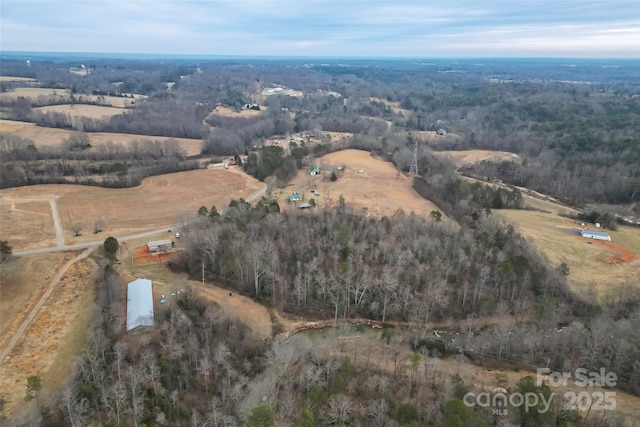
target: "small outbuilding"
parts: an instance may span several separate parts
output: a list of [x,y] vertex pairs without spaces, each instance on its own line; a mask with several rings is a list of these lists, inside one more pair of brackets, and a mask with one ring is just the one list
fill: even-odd
[[306,209],[311,207],[311,204],[309,203],[300,203],[302,204],[298,204],[298,208],[301,209]]
[[591,230],[584,227],[581,231],[581,236],[585,238],[600,240],[611,241],[611,238],[607,232],[595,230]]
[[173,242],[169,238],[165,240],[157,240],[155,241],[149,240],[147,244],[149,255],[169,252],[173,246]]
[[142,327],[154,327],[154,313],[153,302],[152,281],[148,279],[138,279],[128,284],[127,291],[127,317],[126,324],[127,332]]
[[320,174],[321,170],[319,167],[314,167],[310,173],[310,175],[314,176],[315,175]]

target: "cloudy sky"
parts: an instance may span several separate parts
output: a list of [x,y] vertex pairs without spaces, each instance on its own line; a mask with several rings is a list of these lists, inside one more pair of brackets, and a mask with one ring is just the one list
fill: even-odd
[[640,0],[608,0],[600,1],[578,0],[420,0],[263,0],[77,0],[0,0],[0,50],[5,51],[93,52],[268,56],[401,57],[584,57],[640,57]]

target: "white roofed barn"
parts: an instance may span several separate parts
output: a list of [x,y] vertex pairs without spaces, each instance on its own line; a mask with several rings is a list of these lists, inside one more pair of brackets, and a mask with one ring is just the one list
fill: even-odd
[[154,327],[154,313],[153,302],[152,281],[148,279],[138,279],[128,284],[127,293],[127,320],[126,327],[128,331],[141,327]]
[[583,228],[581,231],[581,236],[585,238],[595,239],[598,240],[602,240],[611,241],[611,238],[607,232],[587,229],[588,228]]

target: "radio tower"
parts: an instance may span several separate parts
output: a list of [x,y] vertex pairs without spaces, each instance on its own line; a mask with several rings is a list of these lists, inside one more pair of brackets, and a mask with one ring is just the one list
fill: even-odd
[[418,141],[416,141],[415,144],[413,156],[412,161],[410,168],[409,175],[416,176],[418,175],[418,163],[417,159],[418,149]]

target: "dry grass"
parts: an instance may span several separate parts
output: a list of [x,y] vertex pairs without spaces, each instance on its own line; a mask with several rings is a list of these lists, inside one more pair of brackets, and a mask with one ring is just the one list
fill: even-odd
[[24,198],[16,199],[9,197],[0,198],[0,229],[2,233],[2,238],[8,240],[15,251],[25,248],[56,246],[56,237],[51,210],[49,202],[42,198],[32,199],[31,200],[28,195]]
[[409,132],[399,132],[398,135],[404,137],[411,136],[415,140],[422,142],[433,144],[435,146],[441,145],[444,146],[448,142],[454,140],[458,140],[462,138],[460,135],[450,132],[445,135],[438,135],[436,131],[413,131]]
[[33,78],[20,77],[8,76],[0,76],[0,82],[34,82],[37,80]]
[[[0,388],[8,401],[5,407],[5,414],[10,414],[23,400],[25,390],[26,378],[31,375],[41,376],[46,387],[55,388],[63,384],[73,365],[69,362],[81,351],[93,304],[93,286],[86,286],[92,279],[96,266],[92,260],[84,260],[70,268],[40,311],[22,339],[0,366]],[[70,253],[64,254],[51,254],[22,257],[12,262],[18,267],[9,272],[7,279],[2,282],[2,300],[3,338],[7,338],[29,311],[60,267],[76,254]],[[5,328],[4,321],[8,318],[15,318],[9,328]]]
[[[71,92],[66,89],[38,88],[15,88],[13,91],[0,93],[0,100],[5,101],[15,100],[19,97],[29,98],[36,101],[39,97],[51,98],[55,99],[55,103],[67,101],[71,101]],[[74,94],[74,97],[80,102],[84,101],[91,102],[96,102],[106,106],[110,106],[114,107],[123,108],[129,107],[142,100],[148,97],[144,95],[133,94],[134,98],[107,96],[84,94]]]
[[487,160],[494,161],[514,161],[520,158],[519,156],[513,153],[499,151],[485,150],[465,150],[461,151],[439,151],[433,152],[434,155],[440,157],[450,160],[456,167],[461,167]]
[[[31,307],[38,299],[58,269],[75,255],[68,253],[52,253],[26,256],[15,258],[3,267],[3,277],[0,283],[0,344],[4,344],[8,333],[15,330]],[[37,276],[31,273],[38,271]]]
[[101,104],[118,108],[126,108],[130,107],[134,105],[138,102],[147,98],[147,96],[145,95],[134,94],[134,98],[129,98],[110,96],[88,95],[78,95],[82,97],[82,98],[91,100],[93,102],[97,102]]
[[259,338],[264,338],[271,337],[272,331],[272,325],[271,318],[267,309],[262,305],[249,298],[208,283],[207,282],[203,288],[201,283],[196,281],[190,281],[190,283],[197,291],[200,296],[218,304],[225,313],[250,327],[254,334]]
[[[65,143],[69,138],[73,132],[68,130],[48,128],[37,126],[35,124],[8,120],[0,120],[0,131],[14,134],[23,138],[31,139],[35,143],[36,147],[58,147]],[[202,145],[202,141],[198,139],[179,138],[175,138],[130,134],[95,132],[97,133],[89,133],[90,144],[95,147],[109,143],[122,144],[128,146],[134,141],[150,140],[155,141],[161,141],[174,140],[178,142],[187,156],[195,156],[201,153]],[[110,108],[108,107],[96,107],[99,108]]]
[[266,106],[260,106],[261,110],[242,109],[242,110],[238,112],[228,107],[223,106],[219,106],[214,108],[211,112],[209,116],[214,115],[225,117],[238,118],[250,118],[259,116],[268,110]]
[[592,301],[619,291],[620,287],[624,285],[640,286],[640,228],[620,227],[618,231],[608,230],[613,242],[602,242],[585,239],[579,235],[580,224],[552,213],[516,210],[501,210],[495,212],[503,216],[518,226],[519,231],[545,253],[555,268],[563,262],[569,266],[569,283],[575,293]]
[[[2,190],[2,196],[19,201],[23,199],[57,197],[57,204],[67,243],[79,243],[99,240],[109,235],[127,235],[142,231],[171,226],[179,215],[186,213],[194,214],[201,205],[209,207],[215,204],[220,209],[227,206],[232,198],[246,198],[261,188],[263,184],[249,176],[231,169],[227,170],[207,169],[183,172],[146,178],[140,186],[126,189],[112,189],[75,185],[39,185]],[[105,223],[104,231],[98,235],[93,235],[93,225],[97,219],[102,219]],[[12,211],[12,217],[2,226],[9,228],[24,221]],[[74,237],[69,227],[77,224],[82,227],[82,236]]]
[[28,98],[34,100],[35,100],[42,96],[49,98],[49,97],[62,100],[70,99],[70,91],[65,89],[39,88],[30,88],[20,87],[8,92],[0,93],[0,100],[5,101],[10,100],[14,100],[20,97]]
[[[286,206],[285,197],[295,191],[301,192],[305,189],[305,201],[313,197],[318,205],[335,206],[341,194],[347,203],[357,208],[366,208],[369,214],[378,215],[391,215],[400,209],[404,210],[407,214],[411,212],[422,215],[427,215],[434,210],[439,210],[436,205],[421,197],[413,190],[411,179],[397,171],[391,163],[375,159],[366,151],[349,149],[332,153],[322,157],[316,162],[323,170],[328,171],[338,166],[346,166],[336,182],[332,182],[319,176],[309,176],[309,170],[301,170],[292,183],[283,191],[279,201],[282,206]],[[309,192],[315,188],[321,196],[315,196]],[[358,169],[363,169],[363,173],[358,173]],[[291,203],[292,208],[298,203]]]
[[92,105],[82,104],[76,104],[72,105],[68,104],[61,104],[59,105],[55,105],[36,108],[34,111],[40,111],[44,113],[51,112],[55,112],[65,114],[74,119],[78,117],[88,117],[94,119],[100,119],[105,118],[107,119],[113,116],[123,114],[126,110],[122,108]]
[[[577,210],[569,206],[561,204],[551,197],[522,187],[516,187],[521,191],[525,207],[533,210],[537,210],[549,212],[557,214],[561,213],[574,214],[578,214]],[[511,191],[513,188],[502,183],[489,182],[464,176],[461,176],[462,179],[472,183],[479,183],[495,188],[503,188]]]

